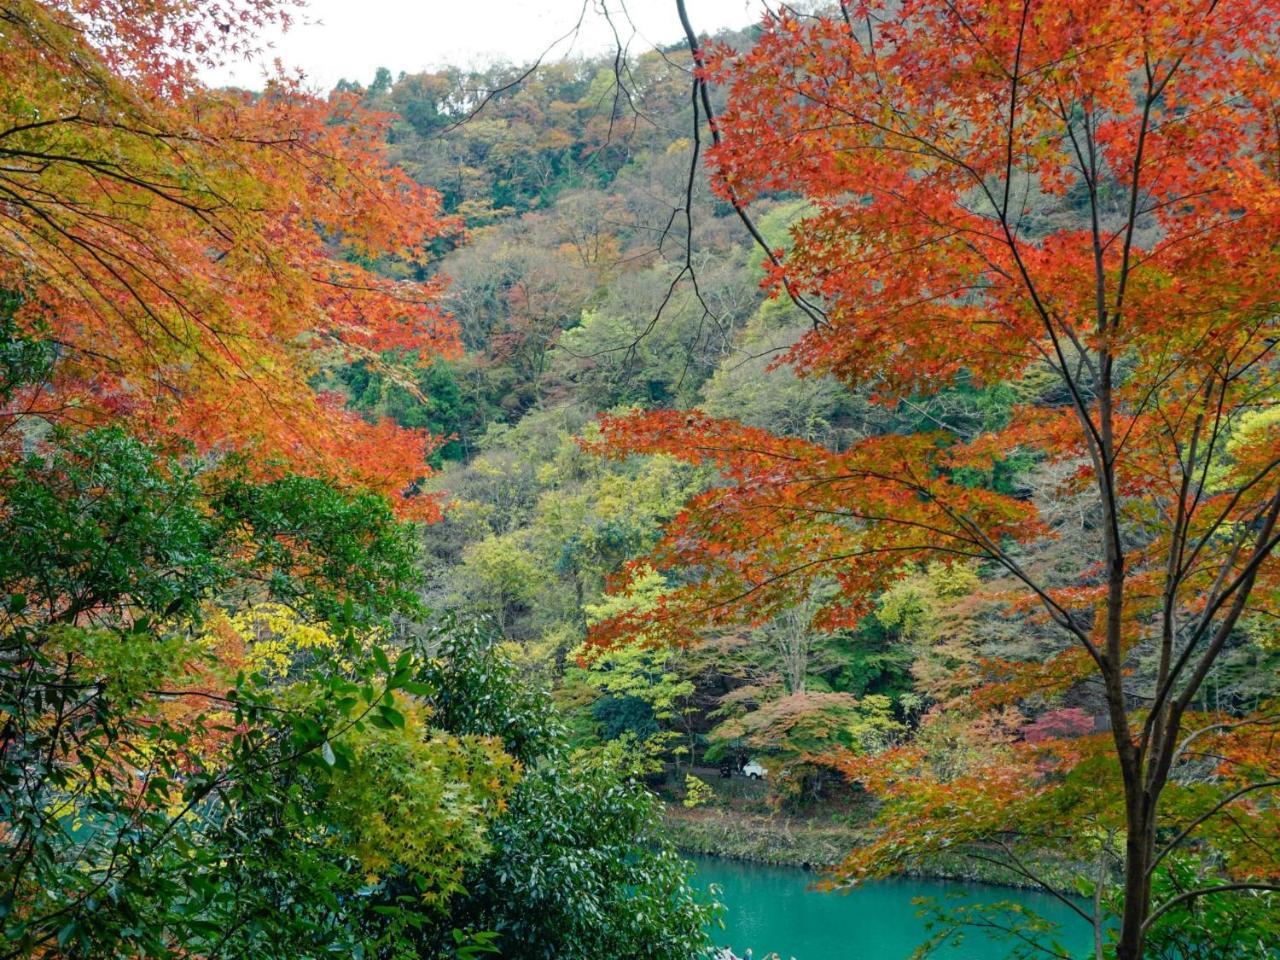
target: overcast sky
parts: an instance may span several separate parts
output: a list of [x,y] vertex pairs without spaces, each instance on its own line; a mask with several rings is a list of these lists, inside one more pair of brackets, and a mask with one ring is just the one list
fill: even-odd
[[[386,66],[395,74],[454,64],[466,66],[501,59],[522,63],[532,60],[575,26],[582,8],[582,0],[310,0],[301,18],[288,32],[263,38],[272,45],[265,58],[269,61],[277,56],[287,68],[301,68],[313,86],[326,91],[342,77],[368,83],[378,66]],[[561,43],[552,54],[596,53],[613,48],[613,36],[599,6],[606,1],[622,36],[638,51],[683,38],[674,0],[625,0],[629,23],[619,0],[587,0],[587,11],[578,35]],[[699,32],[744,26],[758,19],[762,0],[686,0],[690,19]],[[262,76],[261,63],[239,63],[207,75],[209,83],[258,87]]]

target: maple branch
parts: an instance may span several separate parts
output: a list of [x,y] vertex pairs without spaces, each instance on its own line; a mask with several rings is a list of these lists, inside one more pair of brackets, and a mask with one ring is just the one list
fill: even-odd
[[1196,818],[1155,855],[1147,869],[1147,875],[1151,876],[1162,860],[1202,824],[1214,816],[1237,799],[1255,791],[1280,787],[1280,778],[1252,783],[1240,788],[1223,798],[1207,811]]
[[1206,607],[1199,626],[1188,642],[1178,665],[1171,673],[1169,683],[1173,683],[1186,664],[1199,639],[1206,633],[1218,612],[1226,602],[1234,596],[1230,609],[1217,630],[1188,681],[1184,691],[1174,702],[1178,715],[1185,711],[1229,636],[1246,605],[1259,569],[1280,542],[1280,536],[1272,536],[1280,515],[1280,491],[1276,491],[1256,539],[1253,554],[1239,575]]
[[1016,43],[1013,68],[1010,78],[1009,116],[1006,132],[1005,180],[1000,211],[1001,218],[1007,220],[1014,165],[1014,149],[1021,61],[1026,27],[1031,5],[1030,0],[1023,0],[1022,9],[1018,30],[1018,38]]
[[0,133],[0,140],[15,134],[56,125],[78,121],[82,119],[81,113],[77,113],[64,116],[14,125]]
[[583,0],[578,17],[574,25],[562,35],[551,42],[520,75],[507,82],[487,91],[476,105],[463,117],[441,129],[435,136],[442,136],[452,132],[476,118],[490,102],[503,94],[517,87],[532,76],[540,67],[544,59],[558,46],[566,40],[578,33],[584,20],[589,0]]
[[979,930],[990,930],[997,931],[1004,936],[1023,942],[1027,947],[1045,954],[1058,960],[1072,960],[1071,955],[1061,952],[1053,947],[1045,944],[1038,938],[1034,938],[1019,926],[1007,923],[1000,923],[988,917],[976,920],[969,915],[953,924],[952,929],[963,926],[972,927]]
[[[1179,579],[1183,579],[1189,573],[1202,551],[1212,540],[1215,533],[1225,525],[1234,509],[1248,492],[1266,480],[1270,474],[1280,466],[1280,455],[1270,461],[1256,474],[1236,489],[1218,514],[1210,523],[1204,534],[1199,537],[1194,548],[1181,564],[1179,570]],[[1202,471],[1202,481],[1198,486],[1197,500],[1206,486]]]
[[[968,533],[968,541],[958,537],[954,532],[919,521],[911,521],[900,518],[862,513],[861,518],[897,525],[912,526],[974,544],[983,553],[977,554],[933,544],[919,545],[908,549],[931,550],[957,555],[981,557],[994,560],[1035,593],[1052,619],[1076,638],[1095,661],[1101,665],[1101,654],[1085,632],[1076,625],[1069,611],[1065,609],[1021,567],[1013,557],[990,538],[976,521],[950,507],[938,497],[933,489],[903,476],[886,474],[870,470],[861,471],[809,481],[813,483],[831,483],[839,480],[874,479],[886,483],[900,485],[928,499],[963,530]],[[789,505],[778,510],[805,509]],[[784,457],[771,452],[755,451],[766,455]],[[860,518],[850,512],[851,518]]]
[[946,554],[962,556],[968,558],[981,558],[981,555],[944,547],[933,547],[923,548],[917,545],[906,545],[869,548],[831,555],[804,562],[780,571],[754,583],[747,589],[727,598],[708,603],[695,612],[705,613],[730,607],[774,584],[792,577],[808,569],[866,557],[887,554],[911,553],[926,549]]
[[[774,268],[779,271],[785,291],[794,304],[808,317],[815,329],[829,325],[826,313],[797,290],[789,279],[782,275],[782,262],[760,232],[747,211],[745,204],[731,183],[724,182],[724,187],[731,205],[737,216]],[[685,0],[675,0],[678,15],[694,61],[693,95],[701,104],[714,145],[719,147],[721,140],[716,115],[711,102],[706,77],[701,75],[703,70],[703,52],[701,44],[688,16]],[[694,125],[696,139],[698,120],[695,106]]]
[[996,544],[973,520],[948,508],[944,502],[933,501],[955,521],[968,529],[991,558],[1001,565],[1034,593],[1054,621],[1073,635],[1101,669],[1104,661],[1101,652],[1084,631],[1077,626],[1071,614],[1025,572],[1014,558]]
[[[1200,435],[1204,425],[1203,410],[1195,421],[1185,462],[1180,451],[1178,457],[1179,467],[1182,477],[1177,494],[1177,504],[1166,562],[1166,579],[1162,601],[1162,617],[1159,660],[1156,681],[1157,693],[1165,689],[1171,665],[1176,628],[1175,621],[1178,584],[1177,575],[1184,546],[1185,529],[1190,520],[1186,501],[1192,475],[1194,471]],[[1145,751],[1159,714],[1160,699],[1158,695],[1155,707],[1149,711],[1143,727],[1141,749]],[[1206,384],[1206,403],[1211,392],[1212,384]]]
[[1042,889],[1069,908],[1092,926],[1096,919],[1071,898],[1067,896],[1030,869],[1007,843],[997,839],[996,842],[1009,858],[1011,862],[1005,862],[968,851],[966,856],[1011,870]]
[[[262,772],[286,766],[320,750],[323,743],[337,739],[359,724],[385,700],[394,700],[393,690],[384,688],[358,713],[331,729],[323,732],[322,736],[304,742],[291,752],[268,761],[256,768],[255,772]],[[233,779],[233,770],[229,767],[192,791],[189,799],[171,815],[164,827],[155,834],[147,845],[140,845],[144,854],[154,851],[196,806]],[[102,877],[72,900],[38,918],[28,918],[28,923],[48,926],[59,917],[76,910],[106,886],[116,874],[122,840],[117,840],[111,860],[105,867]],[[33,942],[37,947],[55,938],[56,930],[51,929]],[[4,954],[4,960],[19,957],[20,952]],[[141,804],[146,791],[139,791],[137,803]]]
[[[1063,119],[1065,128],[1074,150],[1081,173],[1089,192],[1091,242],[1093,258],[1095,297],[1095,311],[1100,315],[1105,313],[1105,288],[1106,278],[1103,260],[1103,245],[1101,237],[1101,223],[1098,199],[1098,169],[1096,145],[1090,124],[1092,109],[1085,107],[1083,122],[1085,142],[1087,148],[1087,158],[1077,138],[1066,104],[1058,97],[1059,116]],[[1088,352],[1077,343],[1077,351],[1083,357],[1088,358]],[[1090,362],[1090,368],[1096,379],[1096,371]]]
[[1244,881],[1246,882],[1230,883],[1187,891],[1173,898],[1151,912],[1142,926],[1143,933],[1147,932],[1161,916],[1182,903],[1201,897],[1220,893],[1251,890],[1258,891],[1280,892],[1280,884],[1273,883]]
[[1252,717],[1241,720],[1212,724],[1195,731],[1185,737],[1173,753],[1173,762],[1175,763],[1195,740],[1202,736],[1216,731],[1234,729],[1245,726],[1269,726],[1280,724],[1280,714]]

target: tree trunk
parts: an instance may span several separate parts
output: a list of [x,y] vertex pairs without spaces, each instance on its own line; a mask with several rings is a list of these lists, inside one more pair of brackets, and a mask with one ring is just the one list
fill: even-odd
[[1125,857],[1123,910],[1116,952],[1117,960],[1142,960],[1145,923],[1149,913],[1149,887],[1148,868],[1153,854],[1152,843],[1154,835],[1149,825],[1150,820],[1144,808],[1143,798],[1139,797],[1131,802],[1127,823],[1126,853]]

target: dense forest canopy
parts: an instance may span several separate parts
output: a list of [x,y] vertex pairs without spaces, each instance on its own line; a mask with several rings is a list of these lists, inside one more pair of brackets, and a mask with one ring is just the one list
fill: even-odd
[[866,2],[770,12],[759,25],[649,51],[350,78],[322,97],[285,72],[257,91],[207,89],[198,71],[256,49],[263,30],[296,12],[271,0],[0,1],[0,538],[0,957],[516,957],[705,956],[717,907],[672,847],[773,857],[744,833],[816,836],[833,886],[904,872],[985,878],[1049,891],[1080,926],[1064,931],[1016,906],[938,907],[941,942],[967,926],[1008,932],[1010,956],[1065,956],[1084,930],[1097,958],[1268,958],[1279,941],[1280,831],[1277,334],[1277,13],[1273,0]]

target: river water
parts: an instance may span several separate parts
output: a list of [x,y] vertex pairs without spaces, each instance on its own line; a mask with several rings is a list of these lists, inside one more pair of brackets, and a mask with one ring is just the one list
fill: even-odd
[[[1085,923],[1064,905],[1047,894],[985,885],[919,880],[881,881],[860,886],[849,893],[826,893],[808,889],[817,876],[795,868],[772,867],[715,858],[695,858],[698,884],[716,883],[721,887],[720,899],[726,905],[725,930],[714,930],[714,941],[744,958],[749,947],[757,960],[775,951],[785,960],[905,960],[929,935],[914,898],[927,897],[954,903],[1014,902],[1062,924],[1061,941],[1078,956],[1090,956],[1091,934]],[[980,930],[970,929],[959,946],[946,946],[929,955],[931,960],[1004,960],[1012,955],[1012,946]]]

